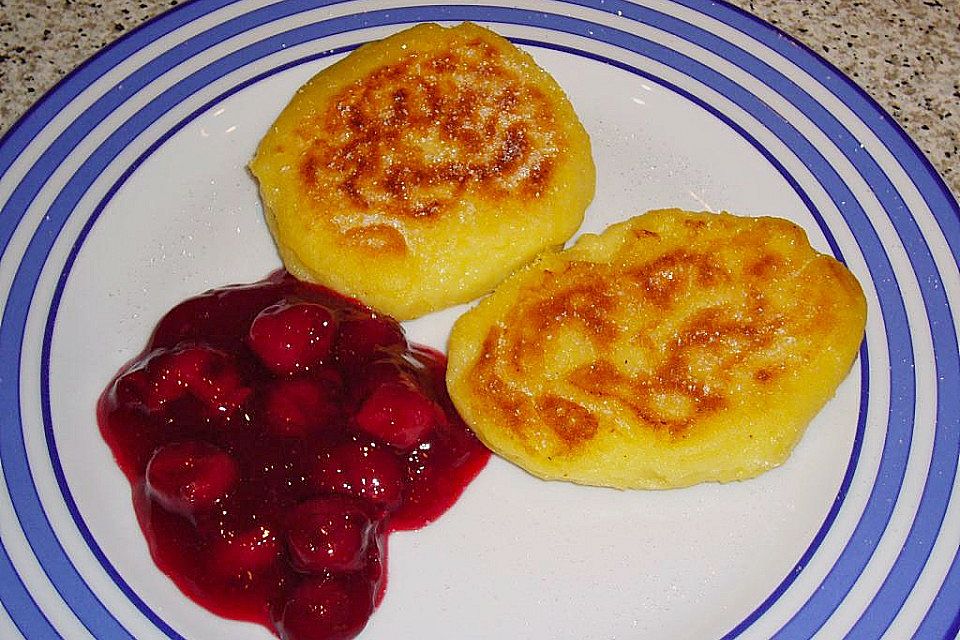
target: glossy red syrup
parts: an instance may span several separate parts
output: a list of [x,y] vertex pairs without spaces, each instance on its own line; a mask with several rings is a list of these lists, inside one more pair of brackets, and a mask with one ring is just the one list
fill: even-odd
[[359,634],[382,597],[386,579],[386,539],[390,531],[421,528],[448,509],[488,460],[489,454],[457,416],[444,387],[445,358],[435,351],[408,344],[398,323],[323,288],[300,282],[280,271],[261,282],[218,289],[179,304],[160,321],[145,351],[119,373],[102,395],[97,412],[102,433],[131,484],[135,511],[156,563],[192,599],[218,615],[264,624],[286,640],[347,639]]

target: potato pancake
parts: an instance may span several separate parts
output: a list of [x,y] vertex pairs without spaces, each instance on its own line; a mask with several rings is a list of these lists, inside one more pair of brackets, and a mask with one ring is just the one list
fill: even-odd
[[426,23],[368,44],[316,75],[297,92],[260,144],[250,168],[259,181],[266,217],[287,269],[297,277],[331,287],[401,320],[477,298],[547,247],[562,245],[577,230],[594,192],[595,172],[588,136],[562,89],[529,55],[487,29],[466,22],[452,29]]
[[802,228],[783,219],[686,212],[674,209],[650,212],[610,227],[601,235],[584,235],[568,251],[548,252],[507,279],[487,298],[457,321],[450,336],[447,381],[452,399],[465,420],[491,449],[537,476],[585,484],[627,488],[667,488],[751,478],[784,462],[811,420],[834,393],[854,362],[864,333],[867,304],[858,282],[842,263],[812,249]]

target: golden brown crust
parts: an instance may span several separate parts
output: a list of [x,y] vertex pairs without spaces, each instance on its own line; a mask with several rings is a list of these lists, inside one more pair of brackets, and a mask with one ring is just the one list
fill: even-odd
[[538,196],[566,142],[564,134],[556,126],[551,105],[537,86],[525,81],[499,50],[478,38],[425,52],[412,52],[394,63],[382,66],[341,90],[324,110],[303,123],[297,132],[308,144],[298,166],[304,192],[316,202],[315,214],[332,220],[344,209],[363,215],[374,211],[386,221],[435,217],[454,214],[457,204],[470,194],[496,200],[511,196],[515,201]]

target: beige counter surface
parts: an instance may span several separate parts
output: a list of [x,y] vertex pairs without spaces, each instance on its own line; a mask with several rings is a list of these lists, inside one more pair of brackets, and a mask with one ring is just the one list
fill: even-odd
[[[898,121],[929,158],[953,190],[960,195],[960,171],[955,169],[960,151],[960,0],[818,0],[803,2],[792,0],[737,0],[732,3],[763,18],[810,47],[855,80]],[[107,44],[144,21],[178,4],[177,0],[140,0],[136,3],[116,0],[0,0],[0,132],[4,131],[65,74]]]

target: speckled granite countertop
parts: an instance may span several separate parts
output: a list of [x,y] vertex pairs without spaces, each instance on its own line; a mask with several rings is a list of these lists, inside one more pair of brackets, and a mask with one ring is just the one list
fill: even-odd
[[[732,3],[763,18],[814,49],[860,84],[896,119],[924,151],[953,190],[960,195],[960,170],[956,169],[960,148],[960,0],[736,0]],[[0,132],[7,130],[26,109],[65,74],[104,45],[140,23],[178,4],[178,0],[101,1],[79,0],[0,0]]]

